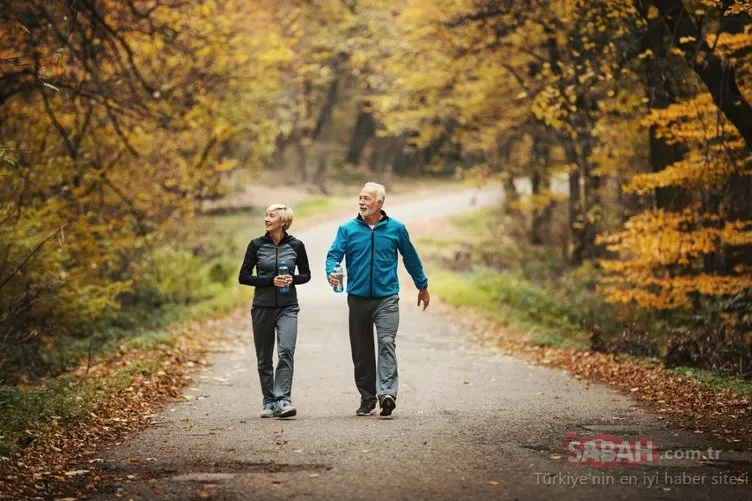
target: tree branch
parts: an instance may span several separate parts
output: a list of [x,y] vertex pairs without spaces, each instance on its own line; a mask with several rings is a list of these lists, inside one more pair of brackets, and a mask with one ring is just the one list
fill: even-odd
[[[690,19],[683,3],[679,0],[655,0],[655,4],[667,25],[674,34],[674,39],[678,48],[682,50],[684,58],[707,87],[715,103],[733,125],[738,129],[748,148],[752,149],[752,107],[740,91],[736,78],[736,68],[727,62],[710,47],[703,35]],[[702,54],[703,58],[698,58],[694,54]]]
[[44,244],[62,232],[66,225],[63,225],[45,239],[35,247],[32,251],[13,271],[0,285],[0,290],[10,281],[37,252],[41,249]]

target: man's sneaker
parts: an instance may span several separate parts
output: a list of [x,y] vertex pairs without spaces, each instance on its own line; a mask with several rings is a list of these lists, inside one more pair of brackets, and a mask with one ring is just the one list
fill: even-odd
[[376,406],[375,402],[368,401],[364,401],[356,411],[356,416],[367,416],[372,413]]
[[395,408],[396,404],[394,397],[390,395],[383,395],[380,400],[380,408],[381,406],[380,416],[390,416]]
[[275,407],[274,403],[268,403],[263,405],[263,408],[260,417],[263,418],[270,418],[274,416]]
[[297,412],[295,408],[291,406],[290,402],[284,401],[278,402],[277,408],[274,414],[275,417],[284,418],[291,417],[295,416]]

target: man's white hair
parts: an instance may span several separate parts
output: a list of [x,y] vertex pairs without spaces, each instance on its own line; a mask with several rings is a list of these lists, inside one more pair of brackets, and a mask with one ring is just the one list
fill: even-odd
[[266,208],[266,212],[275,211],[279,211],[280,219],[282,223],[283,230],[286,231],[289,229],[293,221],[294,213],[292,209],[283,204],[277,204],[279,203],[270,205]]
[[377,199],[383,201],[385,200],[386,192],[385,186],[381,184],[373,182],[367,182],[363,188],[373,189],[376,191]]

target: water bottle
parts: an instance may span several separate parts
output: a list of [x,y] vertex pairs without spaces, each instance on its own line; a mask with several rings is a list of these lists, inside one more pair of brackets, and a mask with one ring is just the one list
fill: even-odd
[[339,284],[333,287],[334,292],[338,293],[342,293],[344,290],[344,274],[341,266],[338,262],[334,267],[333,272],[334,276],[339,280]]
[[[290,271],[289,267],[286,261],[282,260],[279,264],[278,271],[278,275],[289,275]],[[279,294],[287,294],[290,290],[289,286],[279,287]]]

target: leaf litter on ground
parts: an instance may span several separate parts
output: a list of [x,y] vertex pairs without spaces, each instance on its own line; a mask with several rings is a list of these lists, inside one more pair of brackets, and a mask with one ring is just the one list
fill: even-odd
[[[208,355],[236,342],[229,333],[237,333],[243,329],[247,314],[242,307],[220,319],[192,320],[172,327],[171,333],[176,341],[173,345],[140,351],[122,348],[89,364],[85,364],[66,375],[82,382],[89,381],[102,382],[117,377],[119,373],[144,363],[156,364],[160,370],[144,373],[136,372],[127,388],[117,392],[109,391],[106,384],[94,384],[95,409],[80,419],[64,425],[54,418],[49,425],[26,430],[33,441],[23,450],[10,452],[10,456],[0,461],[0,499],[54,499],[87,496],[97,493],[99,485],[111,485],[121,476],[123,481],[127,481],[126,475],[106,471],[101,467],[104,462],[94,456],[105,449],[119,444],[129,436],[153,423],[159,412],[169,404],[184,401],[183,390],[197,384],[198,374],[206,365]],[[142,462],[142,457],[129,457],[130,462]],[[144,458],[148,463],[156,458]]]

